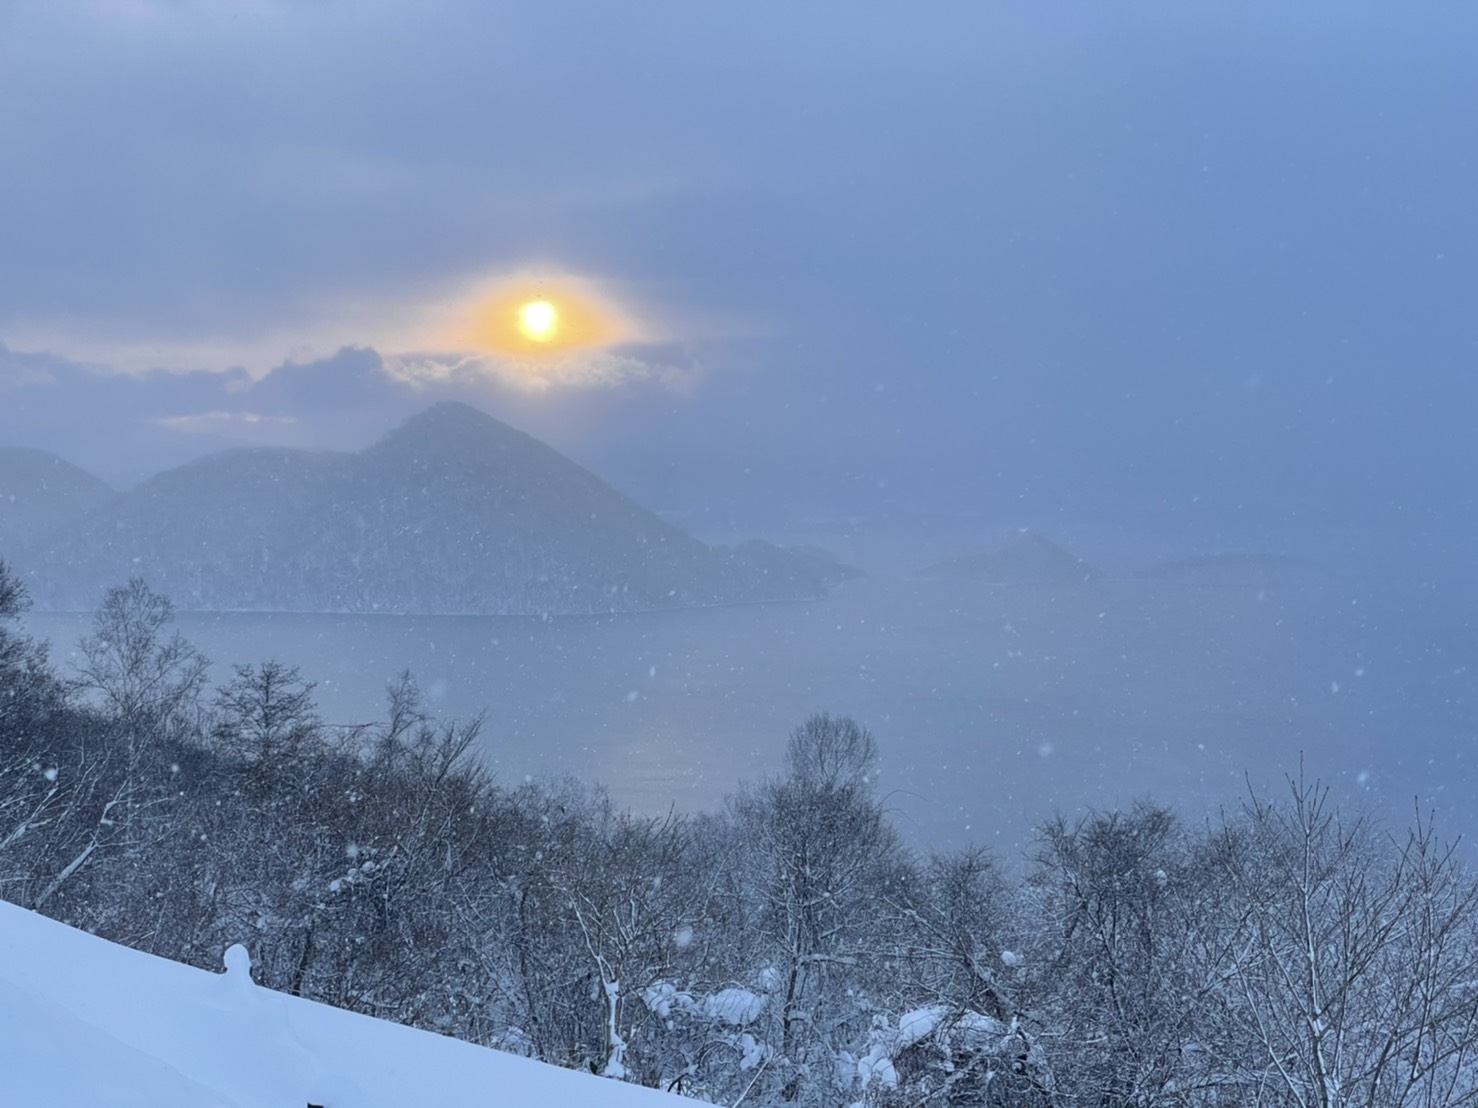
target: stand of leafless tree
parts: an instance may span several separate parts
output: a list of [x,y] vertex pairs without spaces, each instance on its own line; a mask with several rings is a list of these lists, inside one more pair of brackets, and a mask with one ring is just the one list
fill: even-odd
[[791,734],[783,775],[740,788],[722,813],[645,818],[616,810],[600,791],[568,780],[503,788],[471,756],[483,721],[436,722],[408,676],[388,690],[384,722],[340,729],[318,718],[310,680],[273,660],[238,666],[212,691],[205,659],[171,630],[171,605],[138,580],[108,593],[74,674],[58,675],[44,649],[14,630],[25,591],[0,562],[0,896],[132,946],[212,969],[228,944],[246,941],[263,985],[543,1059],[728,1105],[874,1106],[1432,1108],[1478,1103],[1478,882],[1423,816],[1394,836],[1366,813],[1341,813],[1319,785],[1300,780],[1196,826],[1155,805],[1043,823],[1024,879],[1012,880],[981,850],[917,858],[890,826],[879,794],[876,741],[854,720],[815,715]]

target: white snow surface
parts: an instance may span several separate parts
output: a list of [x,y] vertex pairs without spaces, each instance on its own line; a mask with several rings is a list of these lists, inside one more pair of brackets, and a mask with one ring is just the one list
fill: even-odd
[[738,1027],[746,1025],[757,1019],[764,1007],[766,1000],[763,996],[742,988],[730,987],[704,998],[703,1005],[706,1014],[717,1021]]
[[0,1104],[87,1108],[295,1108],[314,1103],[330,1108],[396,1108],[434,1104],[439,1108],[512,1103],[524,1108],[660,1108],[686,1099],[560,1068],[262,989],[250,982],[246,950],[235,946],[227,953],[228,972],[212,974],[113,944],[0,901]]
[[933,1033],[949,1009],[942,1005],[933,1005],[907,1012],[900,1016],[894,1049],[900,1051],[912,1046]]

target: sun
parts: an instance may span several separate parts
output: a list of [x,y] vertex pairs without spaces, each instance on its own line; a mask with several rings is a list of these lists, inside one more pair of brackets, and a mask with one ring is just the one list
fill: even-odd
[[490,279],[468,288],[463,297],[446,305],[441,333],[425,338],[426,347],[543,361],[562,359],[574,352],[642,340],[646,334],[607,291],[589,279],[540,272]]
[[552,341],[557,335],[559,328],[559,314],[553,304],[543,299],[525,303],[518,309],[518,329],[525,337],[534,342],[545,343]]

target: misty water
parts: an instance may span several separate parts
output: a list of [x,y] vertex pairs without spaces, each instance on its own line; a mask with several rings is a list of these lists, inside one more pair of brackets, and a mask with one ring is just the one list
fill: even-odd
[[[1341,801],[1370,799],[1394,822],[1405,822],[1415,802],[1438,809],[1447,833],[1471,831],[1478,789],[1466,752],[1475,733],[1475,708],[1467,694],[1478,651],[1467,622],[1413,595],[1373,597],[1335,586],[1284,591],[1109,580],[1068,587],[1011,586],[878,576],[850,582],[817,602],[586,618],[413,617],[181,612],[179,630],[213,659],[215,680],[229,676],[229,665],[277,658],[316,681],[322,715],[335,724],[378,719],[388,682],[409,668],[440,717],[487,714],[480,750],[503,784],[567,774],[604,784],[618,803],[648,813],[716,808],[739,783],[777,771],[788,731],[813,711],[851,714],[876,733],[882,752],[881,790],[897,824],[915,845],[953,847],[974,840],[1015,858],[1030,844],[1030,827],[1054,812],[1117,807],[1147,796],[1195,817],[1300,770],[1329,783]],[[84,614],[31,613],[30,630],[51,639],[64,668],[90,621]]]

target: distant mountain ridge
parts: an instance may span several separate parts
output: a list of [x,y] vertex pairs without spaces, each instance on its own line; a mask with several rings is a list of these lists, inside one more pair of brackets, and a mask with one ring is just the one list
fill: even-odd
[[93,608],[107,587],[139,574],[185,609],[446,614],[589,614],[799,599],[823,594],[828,574],[817,560],[763,543],[712,549],[661,520],[547,445],[467,405],[447,403],[430,408],[359,454],[263,449],[230,450],[160,474],[129,494],[118,494],[39,537],[0,550],[25,575],[38,607],[64,610]]
[[1100,575],[1095,568],[1041,535],[1026,532],[998,549],[943,561],[920,570],[917,575],[947,579],[978,581],[993,584],[1028,585],[1073,585],[1097,579]]
[[1315,561],[1291,555],[1232,552],[1182,558],[1159,563],[1138,573],[1142,579],[1171,584],[1206,587],[1272,589],[1304,589],[1325,587],[1335,583],[1338,577],[1331,569]]
[[0,447],[0,552],[32,544],[66,524],[114,500],[120,495],[96,477],[50,453],[35,449]]

